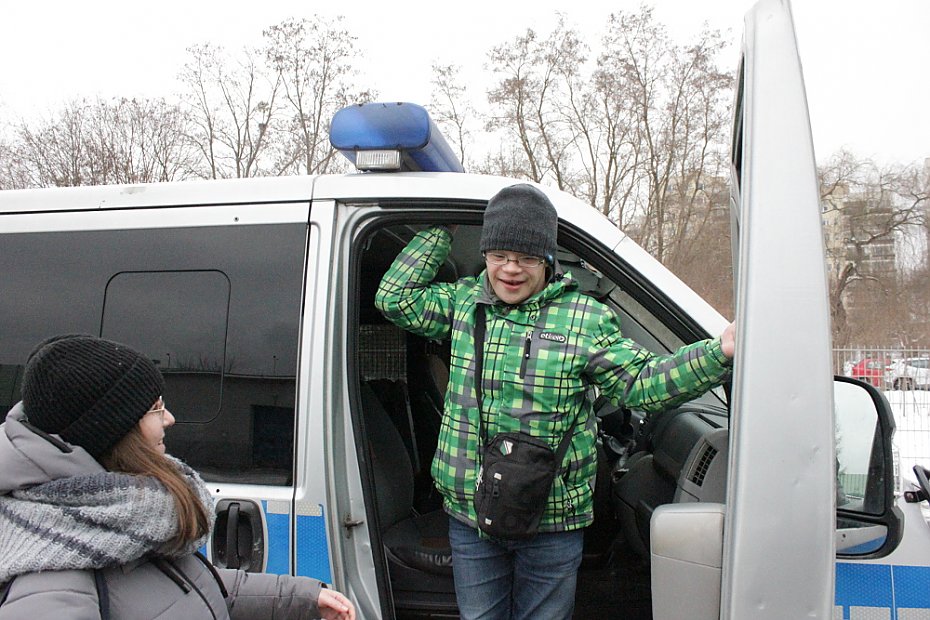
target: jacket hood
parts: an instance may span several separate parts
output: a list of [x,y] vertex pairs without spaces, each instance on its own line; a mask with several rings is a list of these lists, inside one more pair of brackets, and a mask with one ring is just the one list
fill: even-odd
[[53,480],[84,474],[104,471],[103,467],[81,447],[67,444],[55,435],[51,436],[59,441],[60,446],[34,432],[24,422],[25,415],[21,403],[17,403],[9,412],[4,423],[0,427],[0,495],[8,494],[13,491],[27,488]]

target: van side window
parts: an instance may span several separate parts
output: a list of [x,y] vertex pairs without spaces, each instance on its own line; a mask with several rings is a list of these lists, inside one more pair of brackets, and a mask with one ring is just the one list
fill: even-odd
[[46,337],[62,333],[86,333],[122,341],[150,356],[162,370],[166,381],[166,401],[178,421],[166,437],[168,451],[189,463],[208,480],[286,485],[292,482],[297,356],[307,232],[306,224],[263,225],[8,234],[0,235],[0,255],[14,259],[15,268],[0,271],[0,420],[19,399],[23,365],[32,347]]
[[214,420],[219,413],[224,376],[234,370],[232,360],[226,360],[225,350],[230,294],[230,279],[221,271],[156,271],[152,272],[123,272],[114,275],[106,285],[101,333],[102,337],[121,342],[133,342],[139,350],[149,353],[166,380],[166,400],[185,423],[205,423]]

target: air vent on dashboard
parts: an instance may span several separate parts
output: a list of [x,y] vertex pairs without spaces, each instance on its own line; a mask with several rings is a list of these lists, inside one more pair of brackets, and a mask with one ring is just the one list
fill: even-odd
[[705,444],[703,452],[697,462],[691,473],[690,478],[691,482],[698,486],[702,486],[706,475],[709,469],[711,464],[718,453],[718,450],[709,444]]

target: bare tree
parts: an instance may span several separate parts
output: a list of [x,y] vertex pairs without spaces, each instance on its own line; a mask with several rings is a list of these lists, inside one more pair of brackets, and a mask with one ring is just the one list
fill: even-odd
[[490,66],[498,80],[487,96],[492,108],[487,126],[491,130],[503,131],[504,140],[511,140],[518,146],[522,156],[510,174],[539,182],[550,181],[560,189],[571,191],[574,172],[572,158],[572,136],[558,105],[566,91],[562,68],[583,63],[583,51],[576,33],[566,27],[561,19],[555,31],[549,36],[541,37],[531,29],[511,42],[497,46],[488,53]]
[[655,21],[651,7],[642,7],[638,13],[618,13],[611,16],[600,63],[604,70],[618,76],[629,91],[628,101],[633,110],[635,145],[639,163],[634,190],[644,209],[638,235],[640,243],[666,264],[690,260],[684,254],[709,218],[706,210],[699,209],[706,201],[701,192],[705,185],[724,175],[727,149],[729,104],[733,76],[717,68],[715,59],[724,45],[719,31],[704,29],[689,45],[679,45],[672,41],[663,25]]
[[97,183],[139,183],[174,180],[184,178],[192,163],[191,152],[188,144],[183,138],[186,127],[186,117],[177,107],[162,100],[119,99],[111,102],[99,101],[85,109],[88,117],[87,133],[89,161],[95,166],[91,177]]
[[22,189],[30,187],[28,176],[13,141],[7,137],[6,127],[4,131],[0,132],[0,190],[11,189]]
[[930,348],[930,288],[927,284],[930,280],[930,264],[925,260],[922,266],[904,275],[900,288],[900,299],[901,303],[898,309],[904,313],[901,323],[904,327],[898,329],[892,337],[895,338],[894,343],[906,347]]
[[317,16],[310,19],[286,20],[265,30],[265,57],[284,93],[282,131],[282,139],[276,143],[274,174],[315,174],[328,172],[334,164],[334,152],[328,140],[329,121],[337,110],[351,103],[370,100],[373,95],[370,91],[356,89],[351,82],[356,72],[352,64],[358,55],[355,46],[356,38],[343,28],[341,16],[331,20]]
[[631,115],[630,92],[620,75],[604,69],[601,64],[590,67],[589,49],[578,32],[566,25],[561,15],[553,32],[540,36],[532,30],[508,44],[497,47],[488,55],[499,80],[489,99],[495,108],[491,128],[507,128],[509,135],[523,152],[523,165],[514,166],[514,172],[539,181],[549,181],[583,199],[622,226],[626,219],[623,208],[632,195],[639,154],[630,135],[634,124]]
[[10,159],[15,165],[7,170],[11,185],[18,187],[68,186],[167,181],[184,177],[190,154],[182,138],[186,119],[177,107],[162,100],[123,100],[98,101],[77,100],[68,103],[53,117],[29,124],[24,121],[19,126],[15,146],[9,147]]
[[925,172],[913,165],[880,167],[871,160],[860,158],[844,151],[835,155],[820,170],[821,198],[827,234],[828,273],[835,344],[839,346],[851,345],[854,333],[860,344],[894,340],[903,343],[910,331],[909,311],[902,297],[907,286],[897,249],[901,235],[912,234],[924,224],[930,196]]
[[149,128],[146,137],[146,143],[151,148],[150,164],[152,171],[152,181],[170,181],[188,178],[195,165],[197,150],[186,137],[189,133],[190,121],[189,116],[176,104],[170,104],[163,100],[149,101],[137,114],[141,117],[143,126]]
[[85,165],[86,156],[85,152],[86,142],[84,134],[85,116],[83,112],[85,106],[84,102],[71,102],[62,109],[57,118],[41,122],[32,127],[23,122],[18,131],[18,150],[23,163],[29,185],[35,187],[62,186],[74,186],[92,183]]
[[635,118],[629,90],[625,85],[623,78],[599,66],[594,72],[589,88],[578,76],[566,74],[568,96],[566,100],[566,114],[573,129],[573,144],[577,150],[581,168],[581,183],[578,189],[588,202],[621,227],[629,223],[632,210],[625,209],[633,200],[636,187],[634,180],[640,165],[640,154],[634,139]]
[[433,77],[432,81],[433,87],[432,100],[430,104],[431,115],[439,128],[451,142],[450,146],[457,150],[459,159],[463,166],[468,170],[468,161],[466,148],[473,135],[471,128],[472,120],[478,115],[469,98],[466,86],[459,78],[461,67],[457,65],[433,63],[432,67]]
[[182,70],[180,78],[189,88],[189,111],[193,127],[188,137],[199,153],[200,161],[193,172],[205,178],[235,178],[259,176],[267,173],[267,166],[263,159],[269,140],[269,130],[272,126],[280,83],[277,75],[265,71],[256,61],[256,52],[245,48],[238,57],[230,57],[221,47],[203,44],[189,48],[190,58]]
[[676,185],[672,200],[679,200],[678,204],[687,205],[688,214],[675,220],[680,228],[671,242],[666,257],[666,266],[726,317],[734,317],[734,312],[729,202],[729,186],[725,177],[707,175],[703,181],[696,181],[691,176],[683,188]]

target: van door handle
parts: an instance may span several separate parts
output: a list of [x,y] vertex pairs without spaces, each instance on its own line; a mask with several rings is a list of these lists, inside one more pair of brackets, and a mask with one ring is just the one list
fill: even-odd
[[227,513],[226,542],[227,556],[227,568],[240,569],[241,561],[238,550],[239,509],[241,504],[234,502],[229,505]]
[[265,558],[264,528],[261,508],[254,501],[242,499],[224,499],[217,502],[215,526],[212,543],[214,565],[225,568],[240,569],[250,572],[260,572],[264,570]]

